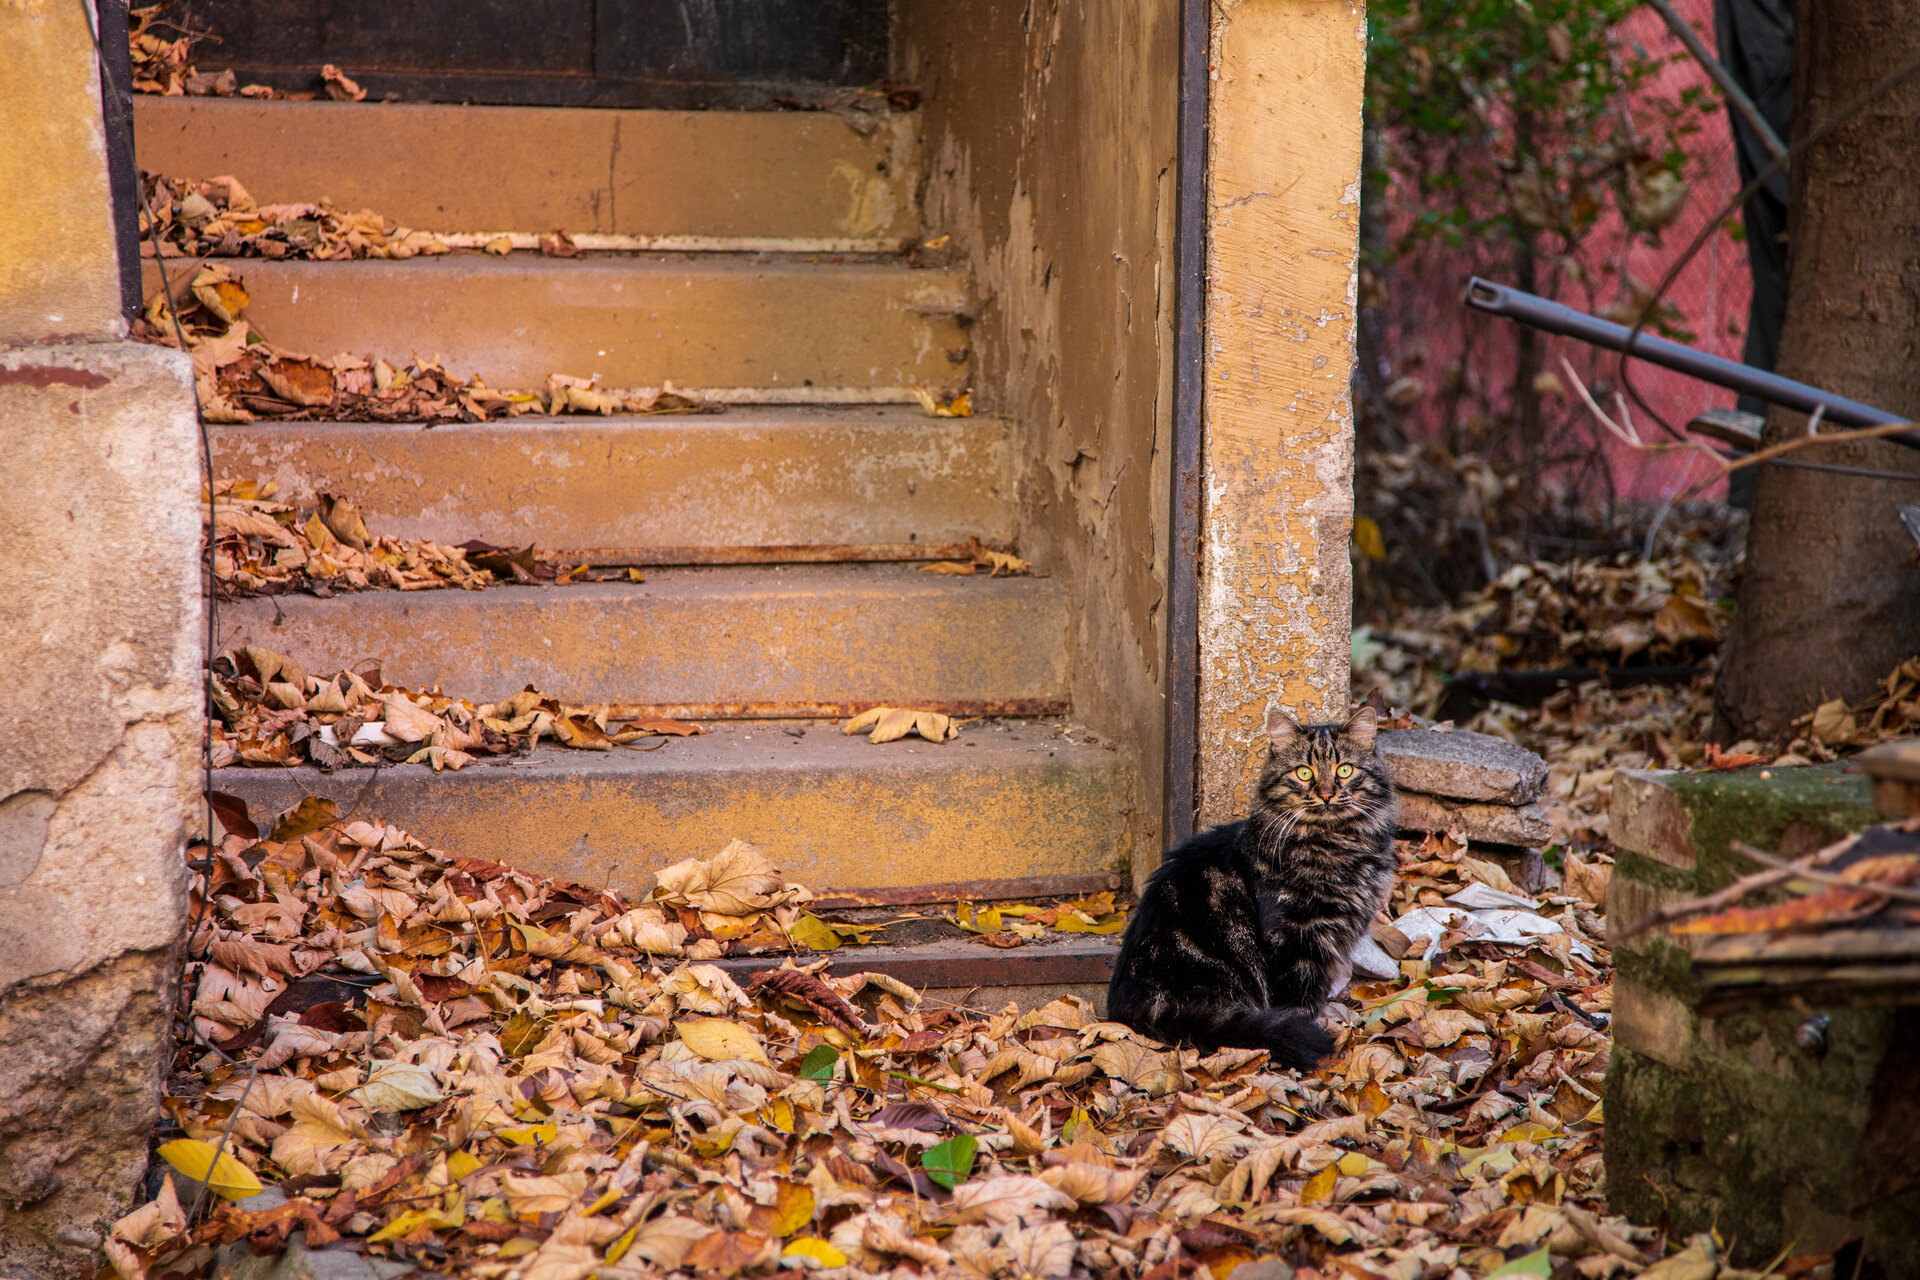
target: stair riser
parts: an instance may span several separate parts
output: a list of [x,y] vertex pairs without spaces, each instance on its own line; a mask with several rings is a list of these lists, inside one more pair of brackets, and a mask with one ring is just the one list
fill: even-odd
[[387,682],[414,688],[432,687],[477,701],[503,698],[528,684],[571,702],[696,708],[696,716],[834,714],[846,704],[952,705],[972,712],[1031,713],[1060,708],[1067,699],[1065,590],[1055,580],[946,578],[903,571],[867,575],[844,570],[732,571],[662,570],[646,584],[584,584],[561,588],[501,587],[481,591],[365,592],[325,600],[295,595],[224,602],[219,612],[224,644],[260,644],[291,657],[312,674],[378,663]]
[[455,543],[477,538],[500,544],[576,551],[704,547],[710,560],[749,559],[757,548],[904,545],[907,552],[967,540],[1007,541],[1014,535],[1014,489],[1008,424],[996,419],[935,419],[897,410],[847,410],[835,415],[738,411],[716,417],[523,419],[420,430],[416,425],[260,423],[212,427],[215,473],[224,478],[276,480],[283,498],[307,503],[321,491],[351,496],[375,532]]
[[890,249],[917,233],[917,118],[897,116],[865,138],[830,113],[580,110],[437,105],[263,102],[139,96],[134,103],[139,163],[149,171],[188,179],[233,174],[260,204],[329,201],[349,211],[368,208],[408,228],[448,232],[590,232],[647,236],[782,239],[796,248],[866,245]]
[[1037,874],[1094,876],[1112,871],[1126,849],[1130,805],[1120,756],[1094,748],[1014,760],[958,743],[873,745],[855,737],[831,744],[829,759],[782,765],[784,753],[800,758],[827,729],[815,729],[803,745],[764,728],[753,737],[775,740],[755,758],[747,741],[735,763],[712,763],[710,743],[678,740],[633,762],[601,759],[479,767],[433,776],[422,766],[391,766],[376,779],[365,769],[324,776],[305,771],[228,769],[216,774],[214,787],[249,799],[258,815],[291,808],[307,790],[402,828],[451,853],[503,861],[520,868],[635,891],[647,872],[684,858],[710,857],[736,835],[764,847],[786,876],[819,890],[902,887],[936,881],[1011,879]]
[[[543,389],[548,375],[599,376],[606,387],[679,386],[718,391],[751,387],[769,398],[805,401],[826,388],[853,388],[853,400],[897,398],[910,386],[954,387],[968,381],[968,341],[957,317],[965,306],[962,281],[946,273],[861,264],[821,266],[776,259],[715,259],[697,256],[516,261],[458,254],[438,259],[397,262],[235,262],[251,298],[246,317],[274,345],[325,359],[341,352],[403,361],[414,354],[443,357],[450,371],[502,390]],[[149,293],[160,286],[154,263],[143,273]]]

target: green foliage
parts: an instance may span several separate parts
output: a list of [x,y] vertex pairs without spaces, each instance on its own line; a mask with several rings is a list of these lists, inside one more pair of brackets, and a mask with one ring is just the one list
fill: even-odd
[[802,1078],[813,1080],[825,1081],[833,1078],[835,1067],[839,1059],[839,1054],[831,1045],[819,1044],[814,1047],[801,1062],[800,1071]]
[[972,1135],[960,1134],[928,1149],[922,1154],[921,1163],[932,1181],[949,1190],[968,1178],[976,1155],[976,1140]]
[[1393,181],[1414,184],[1394,199],[1398,206],[1419,205],[1398,246],[1403,251],[1433,239],[1449,245],[1500,238],[1514,243],[1543,231],[1558,239],[1557,252],[1570,253],[1611,204],[1635,234],[1654,235],[1680,215],[1688,196],[1683,141],[1714,102],[1697,88],[1662,94],[1656,83],[1666,61],[1623,39],[1618,25],[1636,6],[1635,0],[1378,0],[1370,6],[1369,111],[1394,141],[1387,167]]

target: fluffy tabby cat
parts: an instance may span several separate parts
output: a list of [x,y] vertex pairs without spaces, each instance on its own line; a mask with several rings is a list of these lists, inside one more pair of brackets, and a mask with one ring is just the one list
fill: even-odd
[[1321,1006],[1344,987],[1351,973],[1350,950],[1387,899],[1395,871],[1396,800],[1387,771],[1375,751],[1376,713],[1364,705],[1344,724],[1300,725],[1282,711],[1270,710],[1266,724],[1271,749],[1249,818],[1198,834],[1170,854],[1149,881],[1124,936],[1109,989],[1109,1016],[1165,1043],[1266,1049],[1280,1066],[1310,1068],[1332,1051],[1333,1037],[1316,1019]]

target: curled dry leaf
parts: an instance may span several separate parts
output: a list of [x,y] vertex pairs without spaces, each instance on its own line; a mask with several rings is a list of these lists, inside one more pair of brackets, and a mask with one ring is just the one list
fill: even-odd
[[877,743],[895,741],[912,733],[932,742],[941,742],[959,737],[959,730],[949,715],[931,711],[883,707],[875,707],[851,717],[842,728],[846,735],[868,732],[870,741]]

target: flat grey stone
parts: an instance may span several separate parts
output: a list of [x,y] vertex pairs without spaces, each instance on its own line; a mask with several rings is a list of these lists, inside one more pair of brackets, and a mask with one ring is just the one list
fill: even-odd
[[287,1249],[282,1254],[254,1257],[245,1241],[226,1246],[216,1252],[214,1275],[221,1280],[390,1280],[412,1269],[409,1264],[390,1259],[366,1257],[345,1247],[331,1247],[313,1250],[307,1248],[304,1230],[289,1235]]
[[1399,797],[1399,829],[1405,832],[1444,832],[1457,830],[1470,841],[1535,848],[1545,845],[1551,841],[1552,829],[1544,808],[1538,804],[1515,806],[1451,801],[1416,793],[1401,793]]
[[1377,737],[1378,748],[1397,790],[1457,800],[1522,805],[1539,798],[1549,778],[1546,764],[1539,756],[1500,738],[1466,731],[1440,732],[1414,729],[1381,731]]

